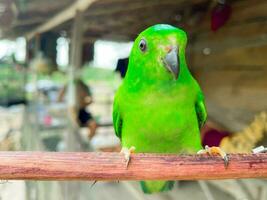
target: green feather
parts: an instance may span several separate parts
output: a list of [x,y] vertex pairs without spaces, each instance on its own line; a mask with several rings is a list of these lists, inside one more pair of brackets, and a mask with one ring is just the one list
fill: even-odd
[[141,186],[141,187],[144,193],[149,194],[159,192],[168,191],[172,189],[174,185],[174,181],[142,181],[140,182]]
[[[136,39],[132,48],[129,60],[128,70],[125,78],[115,95],[114,101],[113,120],[116,134],[121,140],[122,146],[129,148],[133,145],[136,149],[135,153],[172,153],[176,154],[185,153],[194,153],[201,149],[200,130],[206,120],[207,115],[204,102],[204,96],[198,84],[189,71],[186,63],[185,52],[187,38],[186,33],[182,30],[169,25],[160,24],[150,27],[141,33]],[[162,60],[167,56],[169,46],[174,46],[178,48],[177,60],[179,60],[179,68],[178,79],[174,78],[173,74],[166,68],[166,63]],[[142,184],[146,191],[151,192],[162,191],[167,182],[156,182],[156,186],[151,183],[146,182]],[[144,52],[140,48],[140,44],[144,39],[147,45]]]

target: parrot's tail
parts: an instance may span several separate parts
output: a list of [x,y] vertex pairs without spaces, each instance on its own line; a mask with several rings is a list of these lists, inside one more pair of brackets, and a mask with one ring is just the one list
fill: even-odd
[[141,187],[144,193],[148,194],[155,193],[159,192],[168,191],[172,189],[174,185],[174,181],[142,181],[141,182],[140,181]]

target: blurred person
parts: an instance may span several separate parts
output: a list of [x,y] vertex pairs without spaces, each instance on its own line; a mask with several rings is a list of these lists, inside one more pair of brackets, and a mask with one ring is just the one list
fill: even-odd
[[[89,129],[88,136],[89,140],[91,140],[95,134],[96,133],[97,125],[97,124],[91,113],[87,110],[87,108],[93,101],[92,94],[89,86],[88,86],[80,79],[76,79],[75,82],[77,94],[77,101],[78,105],[77,114],[77,120],[80,127],[86,127]],[[63,101],[66,91],[66,87],[65,85],[59,93],[58,100],[59,101]]]

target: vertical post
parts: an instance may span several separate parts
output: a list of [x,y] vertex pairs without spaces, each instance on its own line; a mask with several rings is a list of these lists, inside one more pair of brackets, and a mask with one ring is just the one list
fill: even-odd
[[79,106],[78,104],[77,97],[77,93],[75,83],[76,74],[79,69],[80,69],[81,65],[81,61],[82,43],[83,32],[82,28],[83,20],[83,13],[79,11],[77,11],[74,20],[73,24],[71,41],[70,46],[70,64],[68,74],[69,79],[68,86],[68,108],[70,123],[69,131],[68,131],[66,139],[66,146],[68,151],[74,151],[81,150],[78,132],[77,117],[77,110]]
[[34,57],[36,57],[40,50],[40,44],[41,46],[40,41],[40,34],[36,34],[34,38]]
[[[37,70],[35,69],[35,65],[34,68],[32,72],[33,78],[33,83],[32,83],[34,87],[33,95],[33,99],[37,99],[38,95],[38,90],[37,86],[38,78]],[[38,54],[40,51],[40,36],[38,33],[36,36],[35,34],[34,41],[34,46],[33,59],[36,59],[38,55]],[[36,106],[36,101],[35,104]]]
[[29,53],[30,55],[29,49],[29,45],[30,41],[26,38],[25,37],[26,42],[25,51],[26,52],[25,59],[25,64],[29,65],[27,64],[29,64],[30,57]]
[[[28,113],[29,117],[30,115],[32,116],[32,120],[27,122],[33,124],[31,128],[31,131],[28,140],[30,140],[29,147],[30,150],[35,150],[41,148],[41,142],[39,136],[40,131],[39,133],[38,112],[38,101],[40,100],[38,96],[38,74],[35,65],[32,73],[33,82],[32,82],[34,90],[32,95],[32,100],[30,108],[27,108],[33,110],[32,114]],[[30,181],[26,182],[27,186],[27,198],[29,197],[30,200],[32,200],[36,198],[40,195],[40,189],[39,185]],[[39,53],[40,53],[40,34],[35,34],[34,39],[33,56],[31,61],[32,61],[37,58]],[[38,136],[33,136],[34,132]]]
[[[70,64],[68,72],[68,92],[67,90],[68,97],[67,99],[68,103],[68,107],[69,127],[66,133],[65,137],[66,151],[81,151],[81,138],[79,134],[79,128],[77,122],[77,112],[79,107],[77,99],[77,90],[75,82],[76,74],[79,70],[81,66],[81,61],[82,57],[81,54],[82,50],[83,24],[83,13],[77,10],[74,19],[73,23],[71,40],[70,45]],[[81,192],[81,183],[77,182],[62,182],[63,191],[63,195],[64,199],[71,200],[75,200],[80,198]]]
[[74,20],[72,32],[71,47],[71,53],[70,62],[73,68],[80,68],[81,66],[82,50],[82,46],[83,28],[83,14],[81,11],[77,11]]

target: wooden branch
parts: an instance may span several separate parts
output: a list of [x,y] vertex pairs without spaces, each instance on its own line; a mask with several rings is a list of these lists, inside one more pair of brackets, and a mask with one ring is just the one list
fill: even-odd
[[13,179],[18,180],[79,180],[193,180],[251,178],[262,178],[267,177],[267,154],[231,154],[229,166],[225,169],[222,158],[216,156],[212,157],[207,155],[187,155],[179,156],[175,155],[145,154],[133,154],[127,170],[125,166],[124,156],[118,153],[107,153],[63,152],[58,153],[52,152],[0,152],[0,179],[5,180]]
[[42,33],[48,31],[57,26],[61,24],[74,17],[76,13],[76,11],[82,11],[80,12],[87,10],[87,9],[92,3],[96,1],[97,0],[78,0],[67,8],[50,19],[44,23],[39,26],[35,29],[27,34],[26,33],[26,37],[28,40],[34,37],[34,35]]

